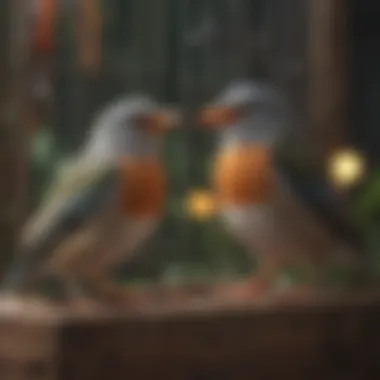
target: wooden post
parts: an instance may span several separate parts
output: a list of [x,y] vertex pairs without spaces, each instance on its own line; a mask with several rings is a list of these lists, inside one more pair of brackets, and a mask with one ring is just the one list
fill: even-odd
[[310,138],[310,127],[308,121],[307,99],[308,91],[308,78],[309,74],[308,65],[308,38],[307,34],[308,24],[308,2],[304,0],[290,0],[286,2],[279,0],[271,0],[272,6],[268,11],[266,28],[270,36],[270,58],[274,79],[284,91],[287,98],[292,120],[291,128],[281,142],[279,147],[282,155],[298,165],[305,165],[308,171],[310,165],[314,160],[313,143]]
[[287,93],[293,113],[293,126],[283,146],[284,154],[290,157],[300,165],[309,168],[322,167],[329,153],[345,142],[347,126],[346,118],[347,110],[347,82],[346,73],[347,63],[346,50],[347,46],[346,19],[346,5],[344,0],[290,0],[286,2],[279,0],[272,0],[274,4],[271,20],[271,32],[273,36],[273,49],[272,53],[275,78]]
[[26,97],[28,50],[27,46],[28,40],[28,8],[23,0],[3,0],[0,5],[0,48],[1,52],[0,69],[0,174],[1,179],[0,194],[0,276],[3,272],[5,266],[15,251],[18,231],[25,215],[26,208],[27,174],[27,134],[24,109]]
[[347,101],[348,97],[347,88],[347,69],[348,63],[347,50],[347,32],[346,28],[347,4],[346,0],[310,0],[309,7],[309,40],[308,44],[309,56],[309,117],[311,128],[311,138],[318,146],[320,155],[324,158],[333,150],[345,143],[347,130]]

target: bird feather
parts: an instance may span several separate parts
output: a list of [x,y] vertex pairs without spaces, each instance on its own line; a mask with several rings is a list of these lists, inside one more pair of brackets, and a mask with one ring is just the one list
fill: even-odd
[[44,265],[58,246],[85,226],[90,224],[95,219],[110,205],[115,205],[114,199],[117,195],[119,178],[117,168],[109,163],[85,160],[73,160],[65,169],[58,173],[56,179],[52,184],[47,196],[40,209],[27,223],[22,234],[20,252],[6,282],[11,286],[22,283]]

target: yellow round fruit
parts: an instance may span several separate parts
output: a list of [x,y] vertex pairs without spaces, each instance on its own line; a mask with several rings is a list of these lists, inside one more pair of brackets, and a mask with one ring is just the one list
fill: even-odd
[[207,219],[213,216],[216,208],[215,201],[213,194],[205,190],[193,190],[188,194],[186,201],[186,206],[188,214],[195,219],[202,220]]

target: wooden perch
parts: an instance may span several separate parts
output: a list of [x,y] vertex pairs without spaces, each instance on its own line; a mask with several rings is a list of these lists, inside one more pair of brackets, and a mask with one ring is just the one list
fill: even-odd
[[[96,380],[153,379],[194,380],[198,379],[217,380],[261,379],[318,380],[377,380],[380,375],[380,331],[378,322],[380,317],[380,294],[360,293],[346,296],[296,300],[292,302],[267,299],[257,302],[232,303],[213,300],[211,295],[177,301],[175,305],[162,299],[150,306],[143,302],[133,310],[118,313],[102,312],[75,313],[71,310],[48,306],[26,304],[22,312],[6,310],[4,300],[0,299],[0,370],[3,380],[28,379]],[[176,291],[168,291],[166,295],[173,295]]]

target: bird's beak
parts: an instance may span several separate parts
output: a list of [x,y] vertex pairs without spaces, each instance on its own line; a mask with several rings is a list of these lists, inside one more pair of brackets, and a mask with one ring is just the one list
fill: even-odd
[[175,109],[166,109],[147,115],[143,116],[143,123],[147,130],[156,133],[160,133],[174,129],[178,127],[181,123],[181,115],[179,111]]
[[199,125],[204,128],[217,129],[236,123],[238,117],[239,109],[235,107],[231,106],[206,106],[201,112],[199,118]]

